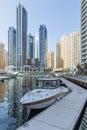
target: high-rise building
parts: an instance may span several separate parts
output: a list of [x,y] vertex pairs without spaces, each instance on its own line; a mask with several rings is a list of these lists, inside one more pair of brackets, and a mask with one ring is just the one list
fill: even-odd
[[29,58],[30,58],[34,59],[35,55],[34,57],[35,53],[34,41],[34,37],[30,32],[29,37],[29,41],[28,39],[29,43]]
[[16,66],[16,31],[14,27],[9,27],[8,32],[8,65],[11,66]]
[[47,45],[48,47],[47,42],[47,30],[45,25],[40,25],[39,32],[39,51],[40,55],[39,53],[40,57],[40,64],[41,70],[47,66],[47,58],[46,60],[47,54]]
[[68,68],[68,61],[69,63],[68,58],[68,52],[69,52],[68,48],[69,50],[68,46],[69,40],[69,36],[65,35],[63,36],[62,37],[60,42],[61,50],[61,54],[60,52],[61,58],[61,68],[65,69]]
[[58,48],[59,52],[57,57],[56,56],[57,61],[55,62],[59,62],[60,66],[60,68],[67,69],[71,67],[76,66],[80,63],[80,40],[79,33],[77,32],[75,32],[69,35],[65,35],[61,38],[60,45]]
[[35,36],[35,58],[38,58],[39,60],[39,34],[38,32]]
[[69,45],[68,44],[69,55],[68,53],[69,57],[69,62],[68,66],[71,67],[69,66],[73,67],[71,66],[77,66],[80,62],[80,37],[79,32],[75,32],[69,35],[71,36],[69,36],[70,42],[68,43]]
[[82,64],[87,63],[87,0],[81,0],[81,64],[84,65]]
[[16,66],[18,70],[22,70],[23,66],[26,65],[26,60],[27,56],[26,58],[27,54],[27,12],[23,6],[19,3],[19,6],[17,8],[17,36],[16,49],[17,47],[16,54]]
[[0,44],[0,69],[5,69],[5,68],[8,64],[8,54],[6,50],[5,51],[5,47],[3,43],[1,41]]
[[56,68],[61,68],[61,56],[60,58],[61,50],[60,44],[59,41],[56,45]]
[[54,51],[48,51],[47,54],[47,68],[53,69],[54,67]]

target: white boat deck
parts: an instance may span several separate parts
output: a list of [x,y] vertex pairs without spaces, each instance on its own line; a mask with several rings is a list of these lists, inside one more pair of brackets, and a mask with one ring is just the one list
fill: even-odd
[[72,92],[70,93],[62,99],[51,106],[33,118],[31,120],[27,122],[17,129],[18,130],[73,130],[74,126],[75,126],[76,122],[78,119],[80,114],[87,99],[87,91],[84,89],[73,83],[62,78],[63,82],[67,84],[69,88],[73,89],[72,90]]
[[59,87],[55,89],[35,89],[28,92],[21,98],[21,102],[22,104],[29,103],[40,100],[48,98],[53,96],[59,93],[64,92],[69,92],[68,88],[62,87],[61,88]]

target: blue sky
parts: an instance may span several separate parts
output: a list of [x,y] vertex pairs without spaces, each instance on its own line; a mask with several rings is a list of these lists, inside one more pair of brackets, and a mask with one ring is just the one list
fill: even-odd
[[8,30],[9,26],[13,26],[16,27],[16,7],[18,6],[19,2],[25,7],[28,13],[28,33],[30,32],[34,34],[38,32],[40,23],[41,24],[45,24],[47,26],[48,34],[48,49],[51,50],[56,50],[56,43],[61,40],[60,39],[63,34],[69,34],[75,31],[80,31],[80,0],[0,0],[0,42],[1,40],[4,44],[5,42],[5,47],[7,50],[8,42]]

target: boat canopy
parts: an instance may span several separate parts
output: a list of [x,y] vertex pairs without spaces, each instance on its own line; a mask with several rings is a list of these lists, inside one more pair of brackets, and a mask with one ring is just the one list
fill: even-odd
[[37,81],[36,85],[40,86],[39,87],[45,88],[46,87],[51,88],[54,87],[52,88],[57,87],[59,86],[59,78],[53,78],[55,77],[49,78],[43,77],[45,78],[38,78]]

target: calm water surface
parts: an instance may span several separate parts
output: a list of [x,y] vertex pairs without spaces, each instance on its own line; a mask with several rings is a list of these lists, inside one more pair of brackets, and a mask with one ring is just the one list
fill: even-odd
[[36,82],[35,82],[38,77],[40,77],[40,75],[35,75],[37,76],[33,75],[29,76],[30,75],[24,75],[23,77],[11,78],[13,79],[6,80],[2,83],[0,83],[0,130],[14,130],[28,119],[29,117],[30,109],[29,111],[28,107],[23,107],[20,103],[20,99],[22,95],[31,89],[33,89],[35,85]]
[[[29,111],[28,107],[24,107],[20,104],[20,100],[21,96],[25,94],[25,93],[31,89],[33,89],[36,83],[36,79],[41,76],[39,75],[34,75],[28,76],[30,75],[24,75],[23,77],[19,77],[7,80],[5,80],[2,84],[0,81],[0,130],[14,130],[23,123],[29,119],[30,109]],[[80,130],[86,130],[87,130],[86,124],[87,124],[87,108],[85,113],[84,118],[80,127]],[[84,126],[84,122],[86,122],[85,125],[86,126]],[[85,119],[86,121],[84,121]],[[84,127],[84,129],[82,128]]]

